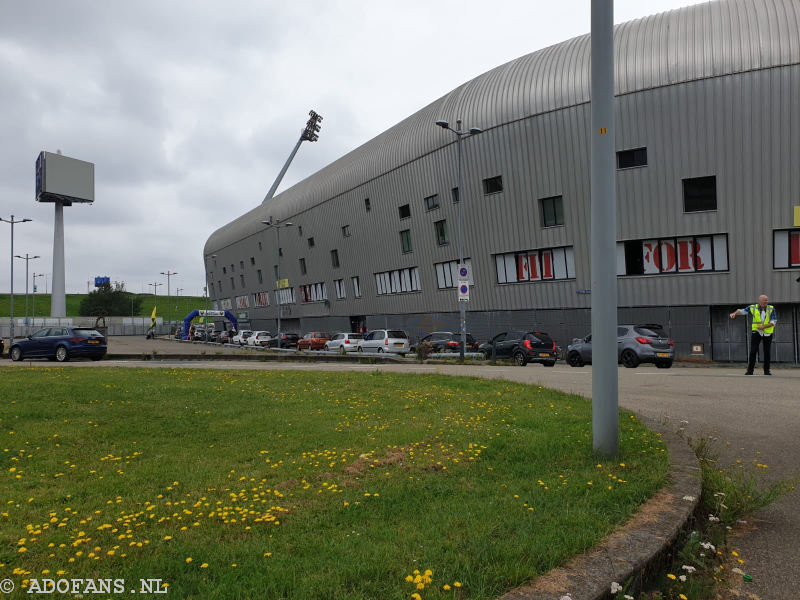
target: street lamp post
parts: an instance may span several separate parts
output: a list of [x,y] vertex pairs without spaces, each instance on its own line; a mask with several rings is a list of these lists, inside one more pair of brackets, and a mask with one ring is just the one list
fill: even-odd
[[204,258],[205,276],[205,313],[204,317],[205,331],[205,343],[208,344],[209,343],[209,339],[207,323],[208,315],[208,305],[210,292],[209,281],[209,277],[208,266],[207,262],[209,258],[214,259],[218,256],[216,254],[212,254]]
[[25,278],[26,282],[25,295],[25,317],[26,333],[29,334],[30,329],[28,319],[28,285],[29,279],[28,275],[29,271],[29,261],[40,258],[40,256],[36,255],[31,257],[27,252],[25,256],[17,255],[13,257],[25,260],[26,266],[26,273]]
[[[436,121],[436,125],[452,132],[457,136],[457,165],[458,207],[458,241],[459,267],[464,266],[464,243],[463,220],[463,206],[466,196],[463,192],[462,185],[462,148],[461,144],[462,138],[481,133],[481,129],[472,127],[467,131],[461,131],[462,120],[458,119],[456,129],[451,128],[448,122],[442,120]],[[465,357],[466,339],[466,325],[465,302],[458,299],[460,315],[460,324],[461,342],[459,354],[462,361]]]
[[35,301],[37,290],[37,285],[36,283],[37,277],[45,277],[46,275],[41,273],[37,274],[38,273],[32,273],[33,285],[32,309],[32,316],[34,323],[35,327]]
[[[149,283],[146,285],[154,287],[154,310],[157,306],[157,287],[164,284],[160,282],[155,282],[153,283]],[[152,325],[153,329],[153,339],[155,339],[156,333],[156,326],[155,319]]]
[[11,342],[13,345],[14,335],[14,323],[13,319],[14,315],[14,299],[13,286],[14,280],[13,276],[14,240],[14,225],[17,223],[31,222],[33,220],[26,218],[15,220],[14,215],[10,215],[10,219],[5,219],[0,216],[0,221],[9,223],[11,227],[10,244],[11,250],[10,285],[10,334]]
[[283,222],[279,219],[270,217],[268,221],[262,221],[262,224],[275,228],[276,232],[276,285],[277,323],[278,349],[282,348],[281,321],[281,291],[280,268],[281,249],[280,248],[280,228],[293,226],[293,223],[289,221]]
[[168,270],[167,272],[160,272],[160,274],[167,276],[168,294],[168,331],[172,330],[171,329],[171,306],[170,283],[170,277],[179,273],[175,272],[172,272]]

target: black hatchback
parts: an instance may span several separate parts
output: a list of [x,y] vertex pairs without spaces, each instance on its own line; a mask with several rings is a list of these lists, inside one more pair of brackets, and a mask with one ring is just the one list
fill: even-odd
[[558,355],[555,341],[546,333],[537,331],[526,332],[522,331],[508,331],[496,335],[489,341],[480,345],[479,350],[487,360],[510,358],[519,366],[524,366],[530,362],[537,362],[548,367],[554,366],[557,360]]

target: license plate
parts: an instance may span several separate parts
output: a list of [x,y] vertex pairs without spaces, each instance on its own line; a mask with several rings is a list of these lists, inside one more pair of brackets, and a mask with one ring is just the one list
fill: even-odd
[[657,357],[662,357],[664,358],[669,357],[669,353],[656,353]]
[[550,354],[548,353],[540,353],[540,357],[550,357]]
[[399,347],[403,347],[404,344],[402,343],[394,343],[394,346]]
[[91,344],[99,344],[99,341],[95,340],[88,340],[88,343]]

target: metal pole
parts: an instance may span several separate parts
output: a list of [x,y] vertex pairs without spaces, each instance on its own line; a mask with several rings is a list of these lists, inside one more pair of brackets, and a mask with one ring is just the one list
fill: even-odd
[[277,323],[278,349],[282,348],[281,327],[281,298],[280,275],[280,220],[276,218],[276,239],[277,265],[276,272],[277,282],[276,282],[278,291],[277,296],[278,300],[277,305]]
[[66,317],[65,290],[65,265],[64,242],[64,216],[63,218],[64,205],[59,202],[55,202],[54,217],[54,235],[53,258],[52,280],[51,313],[51,317]]
[[268,202],[274,195],[278,187],[303,141],[302,136],[297,142],[293,150],[278,175],[275,181],[267,193],[261,204]]
[[[462,122],[459,118],[457,121],[457,158],[458,167],[457,182],[459,192],[458,215],[458,239],[459,267],[464,265],[463,205],[465,197],[462,188],[462,135],[461,126]],[[458,300],[460,316],[460,322],[461,342],[459,354],[461,360],[463,361],[465,357],[466,339],[466,327],[465,302]]]
[[35,272],[32,274],[33,284],[32,309],[32,320],[35,328],[35,308],[36,286],[36,279],[37,275]]
[[13,214],[9,219],[0,218],[0,221],[9,223],[11,227],[10,242],[10,324],[10,338],[12,345],[14,338],[14,295],[13,291],[14,279],[14,265],[13,261],[14,255],[14,224],[19,223],[29,222],[32,220],[27,218],[16,220]]
[[591,257],[591,304],[593,360],[592,378],[593,448],[598,454],[608,457],[617,455],[619,447],[618,404],[617,327],[617,288],[616,261],[612,259],[616,253],[616,214],[614,148],[614,81],[613,0],[592,0],[591,7]]
[[167,285],[168,283],[168,330],[171,330],[171,305],[170,282],[170,277],[179,273],[175,272],[172,272],[168,270],[167,272],[161,272],[162,275],[166,275],[168,280]]

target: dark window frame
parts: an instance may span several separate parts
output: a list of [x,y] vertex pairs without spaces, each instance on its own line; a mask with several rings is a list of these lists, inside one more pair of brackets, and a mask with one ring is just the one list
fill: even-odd
[[302,258],[299,258],[299,262],[300,270],[302,275],[306,275],[307,273],[307,267],[306,262],[304,257],[300,257]]
[[492,176],[494,177],[484,178],[482,182],[484,195],[491,195],[501,193],[505,190],[504,189],[502,178],[502,175]]
[[435,235],[437,244],[439,246],[444,246],[449,245],[449,237],[446,218],[438,221],[434,222]]
[[[684,214],[703,212],[713,212],[718,210],[716,175],[687,178],[682,179],[683,204]],[[696,189],[688,190],[686,185],[693,185],[702,186],[704,185],[713,184],[713,208],[708,205],[700,205],[700,202],[708,202],[710,198],[706,196],[709,190]],[[689,201],[694,202],[695,206],[689,210]]]
[[[541,220],[542,219],[542,228],[565,226],[565,220],[563,202],[563,194],[539,199]],[[548,205],[552,205],[551,211],[548,211]]]
[[413,252],[413,246],[411,238],[411,230],[409,229],[399,231],[401,242],[401,249],[403,254],[407,254]]
[[400,220],[407,219],[411,217],[411,213],[410,204],[405,204],[398,207],[399,216]]
[[440,207],[439,197],[438,193],[425,197],[424,201],[426,212],[428,212],[439,209]]
[[315,247],[315,241],[313,236],[308,238],[307,239],[307,243],[309,248],[311,248]]
[[616,153],[617,163],[617,170],[623,170],[648,166],[647,147],[640,147],[638,148],[628,149],[619,151]]
[[340,267],[340,263],[338,255],[338,249],[332,249],[330,252],[331,258],[332,268],[338,268]]
[[344,238],[350,237],[352,235],[350,232],[350,224],[342,226],[342,234]]

